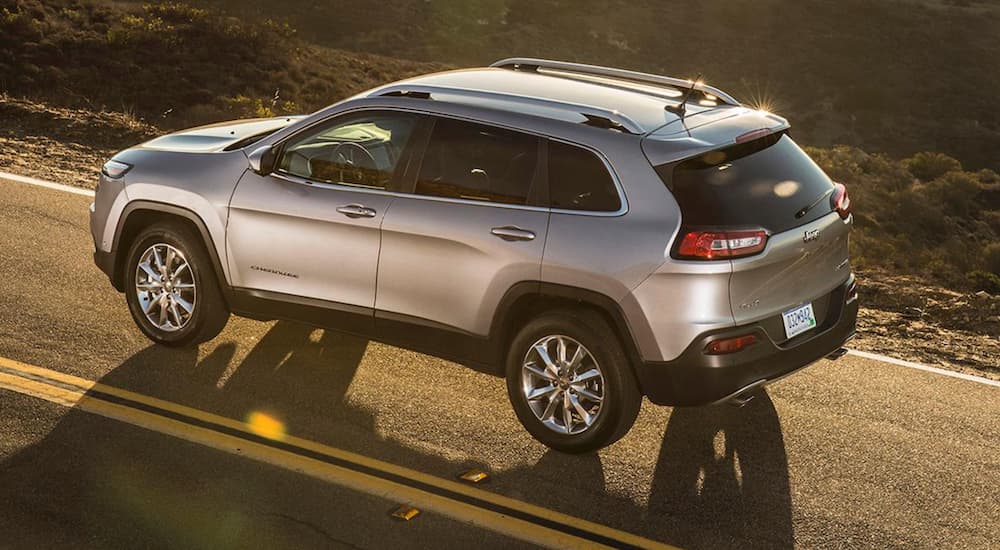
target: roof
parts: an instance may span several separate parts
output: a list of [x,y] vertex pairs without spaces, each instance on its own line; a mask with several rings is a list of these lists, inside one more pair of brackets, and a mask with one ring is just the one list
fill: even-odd
[[[679,105],[682,93],[674,88],[650,85],[596,75],[561,72],[525,71],[492,67],[456,70],[415,77],[373,90],[369,97],[410,90],[442,92],[444,101],[460,102],[474,100],[480,103],[487,102],[491,108],[521,112],[532,111],[532,107],[551,110],[573,110],[608,113],[610,118],[620,118],[624,123],[624,128],[633,133],[646,133],[678,120],[680,116],[666,107]],[[686,107],[688,116],[715,108],[688,103]],[[633,130],[629,129],[632,122],[637,127]]]

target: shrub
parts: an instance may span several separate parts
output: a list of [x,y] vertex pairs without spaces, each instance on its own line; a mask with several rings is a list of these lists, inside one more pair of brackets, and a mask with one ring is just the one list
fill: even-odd
[[989,244],[984,248],[983,253],[986,268],[993,274],[1000,276],[1000,242],[994,242]]
[[944,205],[949,214],[965,217],[971,216],[978,208],[977,198],[981,191],[979,181],[974,173],[951,171],[941,176],[927,187],[933,199]]
[[967,274],[967,278],[972,286],[973,289],[978,291],[982,290],[995,295],[1000,294],[1000,276],[982,271],[977,270]]
[[932,152],[921,152],[904,161],[906,166],[913,175],[923,181],[931,181],[951,171],[957,171],[962,169],[961,163],[956,159],[942,153]]

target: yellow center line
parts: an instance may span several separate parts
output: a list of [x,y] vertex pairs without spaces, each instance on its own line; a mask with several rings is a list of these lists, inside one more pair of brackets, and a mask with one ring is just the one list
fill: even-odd
[[0,388],[35,397],[283,468],[368,494],[406,503],[534,544],[556,548],[608,547],[673,548],[661,543],[542,507],[312,441],[288,435],[269,441],[246,423],[152,397],[109,386],[70,375],[0,357]]

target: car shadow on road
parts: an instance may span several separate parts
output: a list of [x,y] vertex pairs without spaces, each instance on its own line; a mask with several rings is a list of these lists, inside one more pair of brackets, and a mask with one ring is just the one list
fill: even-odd
[[[572,456],[548,450],[536,463],[502,473],[492,489],[508,495],[687,548],[750,547],[782,548],[792,546],[791,506],[786,455],[777,414],[765,393],[743,408],[722,406],[672,410],[651,483],[648,506],[606,492],[606,473],[599,454]],[[200,360],[198,350],[148,346],[102,378],[101,383],[243,421],[252,413],[264,414],[294,428],[295,435],[425,471],[455,471],[472,463],[458,463],[377,433],[372,411],[349,400],[349,390],[368,347],[367,340],[281,321],[273,325],[240,361],[235,344],[222,342]],[[148,461],[149,452],[130,439],[158,441],[153,435],[131,428],[120,428],[127,438],[108,433],[109,424],[74,409],[41,441],[0,464],[0,486],[10,489],[0,500],[0,516],[11,510],[9,517],[59,517],[62,529],[79,530],[107,544],[157,540],[176,532],[220,543],[253,539],[224,538],[195,511],[203,509],[239,515],[241,508],[229,501],[234,493],[248,498],[245,477],[253,477],[253,469],[245,465],[217,477],[189,473],[183,482],[167,482],[176,477],[169,459]],[[142,522],[165,509],[182,509],[173,516],[174,531]],[[268,507],[269,491],[285,494],[286,488],[265,484],[252,496]],[[108,517],[130,526],[120,534],[106,532]],[[302,481],[300,491],[322,495],[323,486]],[[230,458],[201,458],[225,471]],[[167,454],[180,444],[169,440],[156,443]],[[208,453],[180,445],[182,453]],[[137,503],[149,512],[136,519]],[[181,513],[189,499],[192,514]],[[566,505],[576,499],[584,508]],[[71,449],[73,461],[64,460]]]
[[672,543],[685,548],[716,548],[728,546],[774,548],[789,548],[794,546],[788,464],[779,418],[770,397],[763,392],[741,409],[730,405],[674,409],[671,413],[653,478],[647,513],[648,518],[666,517],[677,524]]
[[[770,397],[763,391],[744,407],[721,405],[672,409],[654,468],[647,503],[643,506],[630,499],[607,493],[606,478],[627,476],[629,472],[606,472],[598,454],[570,455],[549,451],[536,463],[508,473],[504,477],[522,480],[515,495],[537,504],[558,508],[566,496],[560,487],[572,482],[578,507],[601,508],[595,520],[686,549],[751,548],[781,549],[794,547],[788,464],[779,418]],[[572,514],[574,509],[560,510]]]

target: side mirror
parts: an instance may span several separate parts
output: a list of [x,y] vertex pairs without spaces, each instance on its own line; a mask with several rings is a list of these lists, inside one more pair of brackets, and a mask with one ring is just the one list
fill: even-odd
[[256,149],[248,155],[248,158],[251,170],[261,176],[265,176],[273,172],[276,164],[277,156],[275,149],[271,146],[264,146]]

